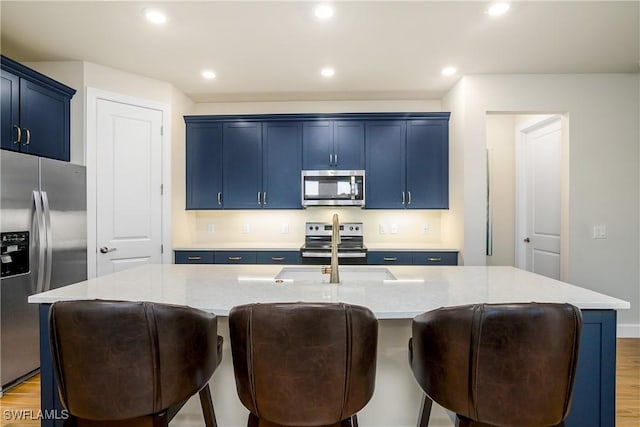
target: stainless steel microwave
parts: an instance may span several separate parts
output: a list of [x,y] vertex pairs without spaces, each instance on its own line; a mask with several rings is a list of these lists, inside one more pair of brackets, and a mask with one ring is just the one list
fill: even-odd
[[303,170],[301,174],[302,194],[302,204],[304,207],[311,206],[359,206],[361,207],[365,205],[365,170]]

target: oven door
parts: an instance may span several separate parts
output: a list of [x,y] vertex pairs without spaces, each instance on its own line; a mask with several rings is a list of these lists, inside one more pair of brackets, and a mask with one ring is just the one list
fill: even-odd
[[364,181],[364,171],[339,171],[335,170],[317,171],[308,171],[302,171],[302,206],[364,206],[364,190],[365,186]]
[[[302,249],[300,255],[301,264],[308,265],[331,265],[331,253],[327,251],[308,249]],[[338,261],[339,265],[363,265],[367,264],[367,253],[359,251],[357,252],[338,252]]]

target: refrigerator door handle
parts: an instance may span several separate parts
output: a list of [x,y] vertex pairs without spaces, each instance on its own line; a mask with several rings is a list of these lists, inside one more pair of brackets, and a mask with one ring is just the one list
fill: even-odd
[[38,249],[38,259],[37,263],[38,265],[36,287],[36,294],[44,291],[45,254],[46,240],[43,219],[42,199],[39,191],[34,190],[32,194],[36,220],[38,240],[37,251]]
[[44,224],[46,239],[46,251],[45,276],[43,284],[44,286],[44,291],[50,290],[51,286],[52,264],[52,253],[53,249],[51,219],[47,191],[41,191],[42,196]]

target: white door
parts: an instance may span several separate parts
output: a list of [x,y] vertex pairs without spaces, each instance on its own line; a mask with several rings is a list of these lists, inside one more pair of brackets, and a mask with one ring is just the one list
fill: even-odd
[[96,108],[96,241],[97,245],[96,272],[99,276],[147,263],[160,263],[162,238],[162,131],[163,111],[153,108],[98,98]]
[[561,260],[560,254],[561,242],[561,161],[562,145],[561,122],[560,117],[554,117],[551,121],[547,120],[538,126],[534,126],[523,131],[524,171],[524,182],[520,186],[524,190],[523,205],[524,209],[523,216],[524,225],[521,229],[520,236],[524,259],[524,268],[529,271],[560,280]]

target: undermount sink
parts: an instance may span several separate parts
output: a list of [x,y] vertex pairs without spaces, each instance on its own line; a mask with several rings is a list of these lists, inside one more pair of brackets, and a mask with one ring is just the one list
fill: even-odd
[[[361,281],[371,281],[382,282],[386,280],[396,280],[396,278],[386,267],[362,267],[340,266],[339,270],[340,282]],[[284,267],[274,279],[279,280],[306,281],[323,282],[329,282],[329,274],[321,274],[321,266],[315,267]]]

